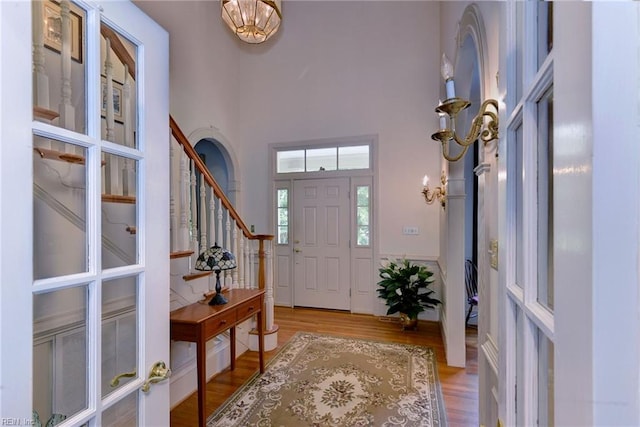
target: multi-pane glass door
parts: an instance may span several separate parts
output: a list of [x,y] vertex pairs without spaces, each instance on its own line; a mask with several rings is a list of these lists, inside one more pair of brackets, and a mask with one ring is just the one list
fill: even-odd
[[507,192],[507,255],[505,325],[505,385],[506,407],[503,413],[505,425],[554,425],[554,252],[554,211],[553,76],[553,3],[533,0],[525,2],[512,2],[507,6],[510,19],[508,45],[516,54],[508,58],[508,87],[506,160]]
[[[168,359],[168,219],[168,175],[167,34],[130,3],[117,2],[95,7],[66,0],[44,0],[32,2],[33,66],[33,309],[33,416],[37,424],[129,426],[148,424],[149,419],[167,420],[168,406],[154,415],[142,404],[151,402],[140,391],[155,360]],[[157,401],[168,401],[168,385],[154,387]],[[153,319],[161,319],[155,325],[156,341],[144,328]],[[145,179],[150,167],[156,168],[153,181]],[[149,108],[141,109],[141,95]],[[149,221],[150,211],[156,216]]]

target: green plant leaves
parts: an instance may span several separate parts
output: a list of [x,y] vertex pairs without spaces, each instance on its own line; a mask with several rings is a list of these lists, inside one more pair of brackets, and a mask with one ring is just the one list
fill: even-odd
[[435,308],[441,301],[432,297],[434,291],[428,288],[434,282],[433,274],[427,266],[414,263],[406,259],[398,261],[390,261],[382,266],[379,270],[379,275],[381,279],[378,283],[378,296],[385,300],[388,307],[387,314],[405,313],[412,319],[427,308]]

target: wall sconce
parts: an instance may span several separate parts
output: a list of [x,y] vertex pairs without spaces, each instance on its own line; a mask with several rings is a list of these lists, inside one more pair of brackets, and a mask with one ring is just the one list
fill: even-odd
[[433,190],[430,190],[428,184],[429,179],[427,175],[424,176],[423,181],[423,188],[422,193],[424,197],[427,204],[431,204],[437,199],[440,203],[443,209],[446,205],[446,175],[443,170],[440,178],[441,186],[437,187]]
[[[453,65],[443,53],[441,72],[445,83],[447,99],[434,109],[439,117],[439,123],[440,129],[431,136],[433,140],[441,142],[443,157],[449,161],[456,161],[462,158],[468,149],[476,140],[481,139],[485,144],[499,137],[498,132],[499,123],[498,112],[498,102],[494,99],[488,99],[482,103],[477,115],[473,118],[470,129],[466,136],[460,137],[456,131],[455,121],[458,113],[472,105],[469,101],[456,97],[453,76]],[[449,142],[452,138],[463,149],[456,155],[449,155]],[[446,116],[449,116],[450,127],[446,126]],[[485,127],[485,116],[489,119]],[[495,112],[488,110],[492,106]]]

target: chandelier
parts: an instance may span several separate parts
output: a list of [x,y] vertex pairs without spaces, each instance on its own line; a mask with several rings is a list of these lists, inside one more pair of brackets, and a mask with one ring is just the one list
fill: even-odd
[[281,10],[281,0],[221,0],[222,11],[221,12],[223,19],[229,27],[242,41],[253,44],[261,43],[269,39],[272,35],[276,33],[280,25],[282,17]]

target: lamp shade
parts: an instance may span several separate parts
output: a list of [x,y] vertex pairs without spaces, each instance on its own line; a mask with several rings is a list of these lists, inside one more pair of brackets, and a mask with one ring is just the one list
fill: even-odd
[[278,29],[280,25],[282,17],[281,10],[281,0],[221,0],[221,9],[222,18],[232,31],[242,40],[248,43],[255,44],[261,43],[269,39]]
[[216,244],[200,254],[197,259],[195,265],[195,269],[202,271],[218,271],[232,269],[237,267],[235,256],[230,252],[220,247]]

